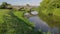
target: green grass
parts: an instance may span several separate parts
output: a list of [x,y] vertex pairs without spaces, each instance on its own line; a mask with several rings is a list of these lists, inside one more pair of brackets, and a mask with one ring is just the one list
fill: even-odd
[[1,23],[5,22],[3,20],[3,16],[9,12],[9,10],[5,9],[0,9],[0,23]]
[[25,11],[16,11],[14,12],[15,16],[16,16],[26,22],[26,24],[30,25],[30,26],[34,27],[35,25],[32,23],[26,18],[24,18],[24,15]]
[[[0,9],[0,34],[35,34],[35,33],[32,27],[31,27],[31,23],[27,20],[24,18],[23,17],[23,12],[18,12],[20,11],[14,12],[16,11],[11,12],[13,11],[6,9]],[[30,25],[28,25],[29,23]]]
[[[30,26],[34,27],[34,24],[29,21],[27,20],[29,19],[24,18],[24,15],[22,15],[26,12],[24,11],[13,11],[14,15],[21,19],[22,20],[26,22],[26,24],[30,25]],[[3,22],[3,17],[4,15],[8,15],[8,14],[10,10],[6,9],[0,9],[0,22],[3,23],[4,21]]]

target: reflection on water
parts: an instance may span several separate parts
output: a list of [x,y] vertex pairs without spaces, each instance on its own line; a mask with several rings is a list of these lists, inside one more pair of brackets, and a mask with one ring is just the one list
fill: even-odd
[[42,32],[46,32],[50,31],[52,33],[58,34],[58,29],[59,28],[55,27],[51,29],[47,23],[43,21],[37,16],[33,16],[28,19],[35,24],[35,29],[33,30],[38,31],[40,28]]

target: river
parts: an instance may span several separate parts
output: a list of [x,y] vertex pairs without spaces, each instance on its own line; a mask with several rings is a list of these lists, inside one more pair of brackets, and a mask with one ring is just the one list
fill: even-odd
[[56,27],[52,28],[45,22],[40,19],[39,16],[34,16],[27,18],[30,19],[28,20],[34,23],[35,25],[35,26],[34,30],[37,31],[41,29],[42,32],[46,32],[50,31],[50,32],[55,34],[59,34],[59,29]]

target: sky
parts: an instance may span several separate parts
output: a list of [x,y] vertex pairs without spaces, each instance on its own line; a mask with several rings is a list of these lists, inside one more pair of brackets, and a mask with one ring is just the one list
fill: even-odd
[[6,2],[13,5],[24,5],[28,4],[34,6],[39,6],[39,5],[42,0],[0,0],[0,5],[2,2]]

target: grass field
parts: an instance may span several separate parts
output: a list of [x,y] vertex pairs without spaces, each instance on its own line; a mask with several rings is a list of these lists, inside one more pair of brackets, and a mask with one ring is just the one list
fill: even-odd
[[15,16],[16,16],[26,22],[26,24],[30,25],[30,26],[34,27],[35,25],[32,23],[26,18],[24,18],[24,15],[25,11],[16,11],[14,12]]
[[0,9],[0,23],[1,23],[5,22],[3,20],[3,16],[9,12],[9,10],[5,9]]
[[36,34],[34,31],[32,27],[34,27],[34,25],[25,18],[23,16],[23,12],[18,11],[14,11],[12,12],[11,10],[5,9],[0,9],[0,34]]

